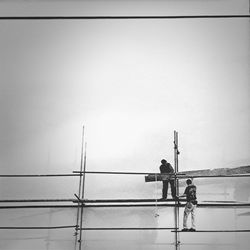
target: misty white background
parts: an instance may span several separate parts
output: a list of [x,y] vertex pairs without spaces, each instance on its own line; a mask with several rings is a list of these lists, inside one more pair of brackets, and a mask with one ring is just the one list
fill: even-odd
[[[187,170],[248,165],[250,160],[249,151],[250,147],[249,132],[250,125],[249,106],[249,66],[250,62],[249,47],[249,19],[239,19],[121,20],[44,20],[0,21],[0,160],[1,174],[22,174],[69,173],[80,168],[81,140],[82,126],[85,125],[85,141],[87,141],[87,170],[159,172],[160,159],[165,158],[173,164],[173,130],[179,131],[180,160],[179,170]],[[235,1],[136,1],[0,1],[0,16],[13,15],[176,15],[201,14],[248,14],[249,2],[241,0]],[[72,198],[78,189],[78,180],[73,178],[56,179],[1,179],[0,190],[1,199],[28,198]],[[86,176],[86,196],[90,198],[125,198],[160,197],[161,184],[145,184],[143,177],[134,177]],[[4,226],[27,223],[26,218],[22,221],[13,220],[13,211],[1,213],[6,219]],[[5,242],[1,249],[16,249],[15,241]],[[64,212],[62,218],[75,221],[74,212],[70,211],[66,217]],[[32,244],[28,241],[23,249],[32,248]],[[59,216],[54,218],[57,225],[62,220]],[[30,225],[37,224],[30,217]],[[59,249],[70,249],[66,244]],[[48,212],[46,216],[53,216]]]

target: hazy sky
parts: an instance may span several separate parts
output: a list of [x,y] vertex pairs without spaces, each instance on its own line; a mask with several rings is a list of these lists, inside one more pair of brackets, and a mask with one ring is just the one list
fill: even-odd
[[[84,124],[87,143],[87,170],[158,171],[160,159],[166,158],[173,164],[173,135],[175,129],[179,132],[180,160],[180,170],[185,170],[250,165],[250,142],[249,138],[250,124],[250,100],[249,69],[250,63],[249,42],[250,36],[249,19],[221,19],[169,20],[164,20],[44,20],[0,21],[0,165],[2,174],[41,173],[68,173],[79,169],[82,127]],[[249,14],[249,1],[244,0],[218,1],[141,1],[30,1],[0,1],[0,15],[130,15],[233,14]],[[1,179],[1,198],[60,197],[72,197],[77,190],[77,182],[72,182],[25,180],[27,181]],[[85,192],[101,197],[117,196],[114,187],[120,187],[119,192],[123,189],[127,196],[150,197],[152,193],[147,193],[149,186],[144,184],[142,178],[128,181],[119,179],[111,179],[107,182],[97,178],[87,177],[88,188]],[[11,211],[3,215],[5,225],[23,225],[30,212],[21,212],[13,215]],[[70,211],[54,216],[50,210],[48,222],[75,221],[74,213]],[[16,249],[17,243],[13,241],[2,241],[0,245],[3,249]],[[23,249],[32,249],[39,244],[36,240],[33,246],[29,240],[26,246],[23,240]],[[57,245],[50,249],[69,249],[67,242]],[[165,239],[159,235],[151,235],[152,241]],[[139,212],[138,221],[144,213],[147,221],[147,212]],[[44,219],[41,215],[36,222],[43,223]],[[148,237],[144,234],[139,234],[140,240]],[[34,226],[34,221],[31,217],[30,224]],[[209,241],[216,242],[216,236]],[[65,233],[71,240],[71,234]],[[205,218],[201,211],[200,218]],[[160,191],[160,185],[155,189]],[[209,215],[214,216],[212,211]]]
[[197,0],[153,0],[97,0],[30,0],[0,0],[1,7],[0,14],[5,15],[38,14],[42,14],[46,15],[53,14],[62,14],[62,13],[75,15],[80,14],[96,15],[109,14],[117,15],[126,14],[144,15],[147,14],[168,14],[172,15],[177,14],[191,13],[196,14],[248,14],[249,8],[249,0],[219,0],[221,1],[213,0],[203,0],[205,1]]
[[[1,165],[4,172],[40,171],[70,171],[79,167],[82,125],[85,125],[88,148],[88,167],[92,169],[151,170],[158,167],[158,160],[165,157],[173,161],[173,130],[179,131],[180,141],[180,169],[216,167],[228,167],[249,164],[249,19],[211,19],[209,20],[119,20],[47,21],[0,21],[1,35],[0,45],[1,55],[1,105],[0,109],[1,121]],[[191,1],[190,5],[178,0],[176,6],[171,1],[167,1],[173,13],[192,12],[191,5],[200,14],[227,10],[227,13],[247,13],[247,1],[230,1],[219,5],[206,2],[203,8],[198,1]],[[1,1],[2,13],[22,15],[36,13],[52,14],[45,9],[51,6],[55,13],[67,13],[66,9],[59,9],[55,7],[68,5],[69,1],[57,2],[22,1],[22,3]],[[93,4],[106,6],[102,13],[108,13],[123,5],[124,1],[111,7],[114,2],[94,1],[94,3],[86,2],[90,9],[84,9],[84,13],[93,13]],[[147,14],[149,5],[155,6],[157,15],[161,9],[147,0],[143,9]],[[142,1],[136,1],[125,6],[138,6]],[[127,9],[127,14],[136,14],[131,10]],[[159,7],[164,1],[157,1]],[[81,3],[75,0],[76,6]],[[73,10],[75,4],[70,4]],[[17,9],[12,6],[22,6]]]

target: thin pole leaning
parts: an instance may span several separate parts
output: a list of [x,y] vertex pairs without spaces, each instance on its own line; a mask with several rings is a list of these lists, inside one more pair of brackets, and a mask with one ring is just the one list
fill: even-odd
[[[86,163],[86,157],[87,143],[85,143],[84,161],[84,171],[82,185],[82,190],[81,197],[82,201],[84,199],[85,191],[85,179]],[[81,208],[80,221],[80,230],[79,245],[79,250],[83,249],[81,248],[82,244],[82,232],[83,216],[83,204],[81,204]]]
[[[81,157],[80,170],[79,187],[78,193],[78,197],[81,197],[82,183],[82,179],[83,173],[82,175],[83,163],[83,153],[84,137],[84,127],[83,125],[82,132],[82,138],[81,153]],[[77,226],[79,225],[79,221],[80,207],[80,201],[78,200],[77,217]],[[77,246],[78,234],[77,228],[76,227],[75,236],[75,250],[76,250]]]
[[158,217],[159,216],[158,211],[158,209],[157,204],[158,206],[157,201],[158,201],[157,196],[157,176],[155,173],[155,205],[156,203],[155,210],[155,217]]

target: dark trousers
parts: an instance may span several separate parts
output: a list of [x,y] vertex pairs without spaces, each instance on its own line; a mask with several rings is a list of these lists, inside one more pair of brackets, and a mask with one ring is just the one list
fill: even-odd
[[163,182],[162,197],[163,199],[167,199],[168,189],[168,183],[170,183],[171,188],[171,192],[172,198],[175,198],[176,197],[176,193],[175,184],[174,180],[164,180]]

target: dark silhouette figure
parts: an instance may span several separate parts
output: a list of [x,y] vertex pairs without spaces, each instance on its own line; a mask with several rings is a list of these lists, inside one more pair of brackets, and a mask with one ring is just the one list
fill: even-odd
[[[187,186],[185,190],[183,195],[179,196],[180,197],[186,196],[187,202],[185,206],[183,220],[183,227],[182,231],[196,231],[195,226],[196,228],[195,219],[195,215],[197,203],[196,190],[196,186],[193,184],[191,179],[186,180]],[[191,220],[192,226],[189,230],[187,227],[187,220],[190,213],[191,213]]]
[[[171,194],[173,199],[177,198],[176,197],[176,192],[175,183],[174,179],[170,180],[169,177],[165,176],[167,177],[163,177],[162,183],[163,181],[162,195],[162,199],[167,199],[168,189],[168,183],[170,183],[171,189]],[[160,170],[161,174],[174,174],[174,170],[170,163],[169,163],[164,159],[162,159],[161,162]]]

